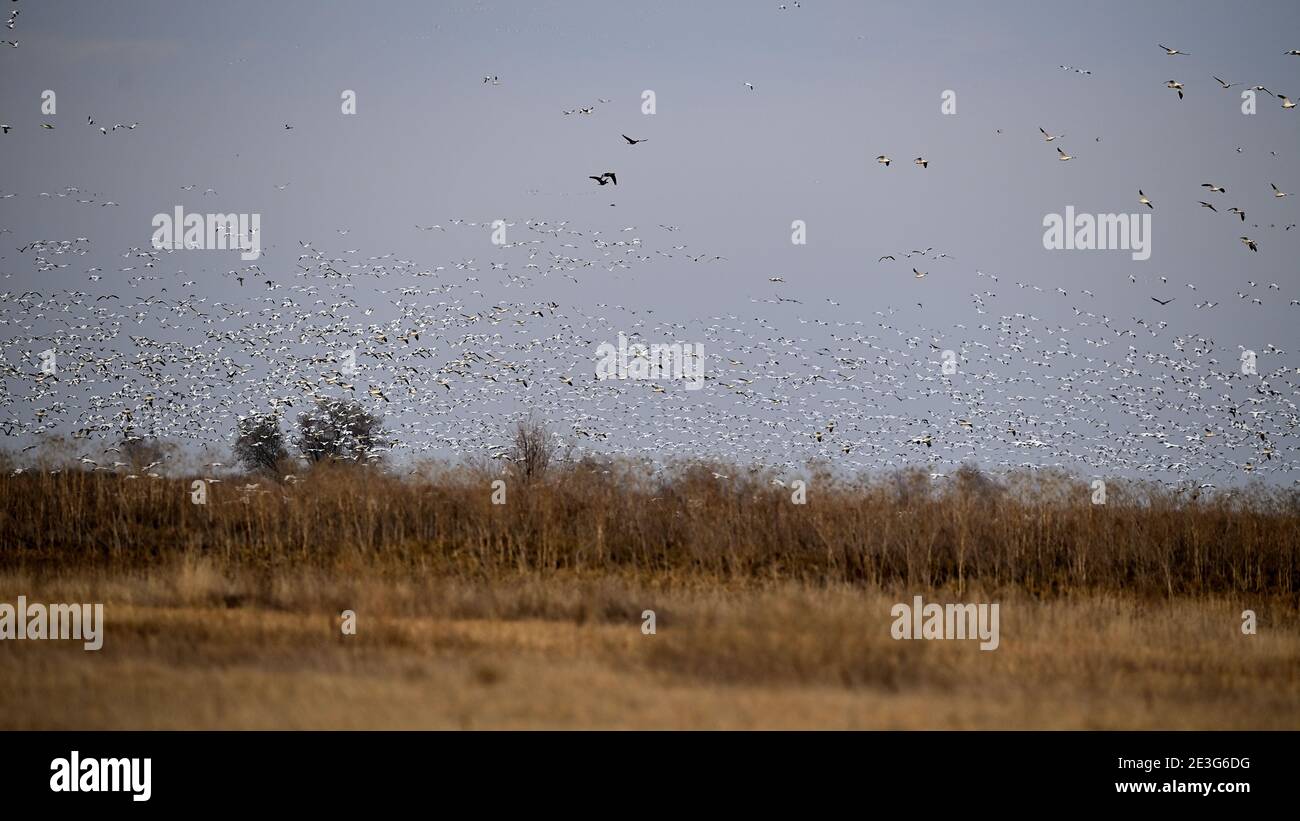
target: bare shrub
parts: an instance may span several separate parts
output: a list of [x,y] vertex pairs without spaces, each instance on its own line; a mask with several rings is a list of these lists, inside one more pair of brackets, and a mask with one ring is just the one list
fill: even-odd
[[234,447],[234,454],[240,465],[250,472],[274,473],[288,455],[285,445],[285,438],[280,426],[279,415],[271,413],[240,417],[238,424],[238,434]]
[[359,402],[347,400],[321,399],[311,409],[299,415],[299,435],[295,443],[303,457],[314,463],[326,460],[353,462],[371,461],[381,458],[385,449],[391,444],[386,437],[381,416],[369,413]]
[[545,424],[531,417],[517,424],[516,432],[510,457],[516,473],[526,482],[542,478],[549,469],[556,451],[555,444]]
[[1165,598],[1180,595],[1295,595],[1300,592],[1300,497],[1289,490],[1256,486],[1203,494],[1198,498],[1131,480],[1104,505],[1094,504],[1088,483],[1043,471],[999,473],[994,492],[980,479],[930,479],[929,474],[812,480],[804,506],[762,472],[736,466],[690,463],[654,470],[634,461],[591,459],[548,464],[545,481],[531,484],[524,503],[490,504],[489,476],[459,467],[410,475],[375,469],[359,483],[354,471],[324,468],[274,492],[237,494],[238,476],[205,507],[191,504],[184,476],[127,481],[120,473],[84,471],[0,473],[0,527],[7,544],[0,566],[75,566],[104,559],[122,567],[147,567],[170,554],[185,551],[258,566],[427,573],[459,578],[509,578],[525,572],[605,572],[643,578],[738,583],[783,579],[818,585],[1018,589],[1038,598],[1101,591]]
[[176,443],[164,441],[150,435],[143,435],[127,429],[118,447],[123,460],[127,462],[133,471],[138,471],[159,466],[178,451]]

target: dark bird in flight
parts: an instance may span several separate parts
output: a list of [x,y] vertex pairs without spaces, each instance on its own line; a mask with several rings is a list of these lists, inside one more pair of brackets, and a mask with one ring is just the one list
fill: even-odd
[[1151,297],[1151,299],[1161,305],[1167,305],[1172,302],[1176,298],[1171,298],[1167,300],[1161,300],[1155,297]]
[[631,138],[624,134],[623,133],[622,138],[626,140],[629,145],[635,145],[639,143],[647,141],[648,138],[636,139]]
[[599,185],[603,186],[612,181],[617,186],[617,180],[614,172],[606,172],[599,176],[589,176],[589,178],[595,180]]

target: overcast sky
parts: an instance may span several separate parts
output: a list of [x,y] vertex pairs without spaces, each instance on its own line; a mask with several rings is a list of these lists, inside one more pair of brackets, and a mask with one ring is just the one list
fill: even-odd
[[[363,259],[387,254],[430,267],[475,257],[483,300],[554,300],[567,312],[609,316],[619,304],[689,328],[719,315],[764,322],[815,352],[836,322],[862,321],[875,334],[881,319],[943,349],[996,340],[977,326],[1021,313],[1034,328],[1066,325],[1077,349],[1090,334],[1076,308],[1134,332],[1098,355],[1116,361],[1127,347],[1178,358],[1180,339],[1212,339],[1222,368],[1233,370],[1237,348],[1286,351],[1261,361],[1261,371],[1296,365],[1300,287],[1296,264],[1299,114],[1260,92],[1255,115],[1241,112],[1243,86],[1300,97],[1300,9],[1296,2],[870,3],[813,0],[782,10],[779,2],[318,3],[310,2],[24,2],[0,61],[0,179],[0,267],[7,293],[60,288],[127,295],[126,250],[149,247],[153,215],[174,210],[261,214],[264,273],[288,280],[305,242],[333,256]],[[629,225],[647,248],[724,257],[708,263],[663,255],[630,271],[589,271],[576,282],[554,275],[524,291],[505,287],[487,230],[454,230],[452,219],[487,222],[559,221],[615,239]],[[1043,215],[1062,212],[1137,213],[1139,188],[1152,201],[1152,258],[1135,262],[1127,251],[1048,251],[1043,246]],[[170,255],[159,271],[213,302],[247,297],[228,273],[245,265],[227,252]],[[65,268],[40,271],[25,243],[86,237],[94,250]],[[1291,476],[1286,403],[1272,407],[1270,469]],[[29,430],[33,408],[8,379],[8,418]],[[1208,472],[1260,456],[1243,451],[1188,459]],[[760,412],[796,423],[814,414],[806,404]],[[357,283],[355,300],[386,310],[371,280]],[[1229,423],[1182,413],[1177,424],[1203,428]],[[807,245],[791,244],[793,220],[807,222]],[[616,171],[619,185],[598,187],[587,175]],[[356,91],[357,114],[341,113],[342,91]],[[46,89],[57,93],[57,114],[40,111]],[[642,114],[643,91],[654,91],[657,113]],[[818,455],[798,449],[775,455],[777,462]],[[93,202],[53,196],[70,185]],[[33,347],[25,342],[5,351],[11,363]],[[138,285],[132,297],[157,293],[163,283]],[[940,111],[947,90],[955,92],[955,114]],[[1185,98],[1164,86],[1170,78],[1184,83]],[[1027,366],[1014,350],[1006,374]],[[103,266],[102,280],[87,280],[90,265]],[[1167,57],[1157,42],[1189,53]],[[1243,85],[1223,90],[1212,76]],[[628,147],[620,134],[648,140]]]

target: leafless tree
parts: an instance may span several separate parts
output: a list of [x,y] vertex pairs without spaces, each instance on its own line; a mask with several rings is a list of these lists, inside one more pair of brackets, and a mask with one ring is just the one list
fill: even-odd
[[234,448],[234,455],[245,468],[252,472],[261,472],[274,473],[281,462],[288,456],[278,414],[272,413],[254,414],[240,419],[238,425],[238,435]]
[[122,457],[134,471],[154,468],[178,451],[176,443],[164,441],[152,435],[143,435],[128,427],[118,445]]
[[531,417],[518,423],[510,459],[519,475],[526,481],[541,478],[549,467],[555,452],[555,445],[544,423]]
[[302,455],[312,463],[326,459],[357,462],[378,459],[391,443],[386,437],[381,416],[369,413],[358,401],[321,399],[311,409],[299,415],[299,434],[295,444]]

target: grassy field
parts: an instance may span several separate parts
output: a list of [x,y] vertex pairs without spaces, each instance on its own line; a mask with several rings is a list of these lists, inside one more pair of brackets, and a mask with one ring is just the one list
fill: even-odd
[[[656,477],[625,465],[568,466],[529,486],[508,482],[506,505],[492,505],[489,473],[465,469],[396,477],[372,471],[320,469],[291,482],[235,477],[211,486],[206,506],[191,504],[189,480],[71,471],[0,476],[0,601],[104,602],[104,649],[86,653],[78,642],[0,641],[0,728],[1300,728],[1300,614],[1297,610],[1300,517],[1294,496],[1277,490],[1193,498],[1191,493],[1115,482],[1105,505],[1093,505],[1088,485],[1059,476],[989,478],[970,472],[938,484],[915,474],[852,484],[814,477],[803,506],[763,474],[696,464]],[[998,602],[1002,639],[997,651],[981,652],[975,641],[895,641],[890,608],[918,594],[938,602]],[[1258,613],[1258,634],[1242,635],[1241,612]],[[343,635],[339,613],[356,612],[356,635]],[[656,634],[642,634],[642,612],[656,611]]]

